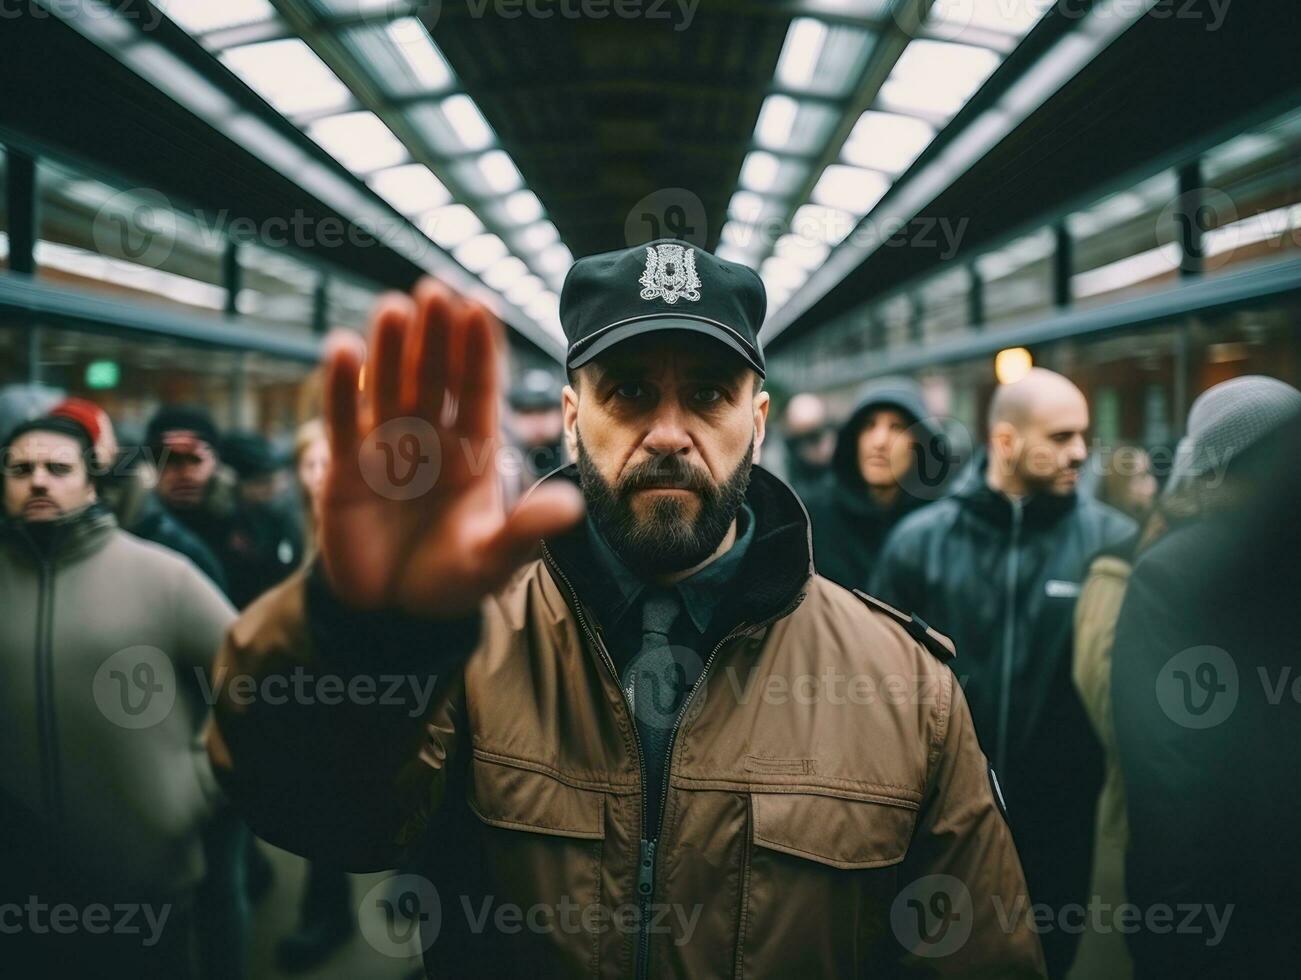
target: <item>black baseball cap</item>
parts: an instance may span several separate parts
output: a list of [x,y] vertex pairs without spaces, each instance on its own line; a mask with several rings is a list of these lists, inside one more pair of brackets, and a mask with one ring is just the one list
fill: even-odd
[[571,266],[560,295],[560,319],[569,344],[565,367],[576,369],[619,343],[649,333],[667,330],[689,331],[710,336],[736,351],[761,378],[765,376],[764,360],[758,337],[766,311],[766,293],[759,275],[747,266],[724,260],[689,243],[673,239],[661,239],[643,245],[581,258]]

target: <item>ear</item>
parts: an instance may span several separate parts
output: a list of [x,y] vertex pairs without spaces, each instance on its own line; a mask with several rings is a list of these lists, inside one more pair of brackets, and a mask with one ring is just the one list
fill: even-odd
[[995,424],[990,431],[990,441],[991,456],[1001,464],[1006,467],[1010,465],[1018,452],[1020,439],[1019,433],[1011,423],[1002,421]]
[[766,391],[761,391],[754,397],[753,404],[754,438],[754,445],[752,463],[758,463],[760,459],[760,451],[766,432],[766,424],[771,402],[770,394]]
[[577,460],[578,456],[577,433],[578,402],[580,396],[572,386],[567,384],[562,391],[562,407],[564,431],[564,439],[569,460]]

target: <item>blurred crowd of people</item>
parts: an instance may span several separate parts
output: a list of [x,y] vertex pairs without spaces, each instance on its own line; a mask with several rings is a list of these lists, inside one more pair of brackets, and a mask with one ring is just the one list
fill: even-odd
[[[1279,380],[1246,376],[1214,386],[1194,402],[1171,474],[1158,474],[1143,446],[1112,447],[1101,473],[1089,474],[1089,404],[1068,378],[1038,368],[993,395],[981,448],[960,459],[914,380],[893,377],[867,384],[843,423],[833,425],[819,396],[801,393],[786,402],[777,467],[808,508],[817,571],[846,588],[869,592],[954,639],[960,678],[1035,901],[1046,908],[1042,938],[1051,977],[1280,976],[1301,956],[1301,905],[1292,886],[1301,798],[1287,748],[1301,733],[1293,676],[1298,648],[1287,612],[1296,598],[1301,393]],[[223,634],[240,611],[303,564],[313,551],[315,505],[330,458],[321,421],[301,426],[290,450],[253,431],[221,432],[204,407],[171,405],[158,409],[135,446],[119,440],[105,411],[82,398],[0,398],[5,520],[0,531],[0,725],[7,750],[0,766],[0,811],[5,825],[1,903],[127,903],[170,911],[151,945],[133,936],[22,930],[23,955],[97,965],[104,975],[246,977],[253,902],[267,890],[270,869],[237,814],[224,804],[201,744],[211,704],[209,670]],[[564,463],[559,378],[534,369],[510,389],[507,425],[521,464],[501,477],[508,498]],[[348,877],[340,868],[312,865],[297,927],[277,948],[284,970],[306,969],[324,960],[356,930]],[[129,677],[112,665],[118,652],[146,645],[157,652]],[[154,689],[179,703],[146,729]],[[1134,906],[1139,927],[1126,929],[1117,910]],[[1142,916],[1155,907],[1169,910],[1161,928]]]

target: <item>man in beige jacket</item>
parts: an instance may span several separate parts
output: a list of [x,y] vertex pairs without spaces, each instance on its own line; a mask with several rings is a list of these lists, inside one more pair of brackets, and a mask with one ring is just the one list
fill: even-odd
[[[757,334],[765,312],[762,285],[752,271],[671,240],[579,260],[561,298],[571,384],[563,393],[566,439],[578,466],[551,476],[507,515],[491,461],[499,444],[493,326],[483,310],[425,282],[412,299],[389,296],[376,311],[361,395],[362,353],[344,343],[329,357],[327,401],[333,460],[322,503],[321,563],[255,603],[232,629],[219,663],[224,685],[209,749],[221,776],[259,834],[295,851],[363,870],[407,866],[405,906],[418,900],[426,967],[433,976],[683,977],[902,976],[1029,978],[1044,975],[1021,870],[943,638],[907,615],[830,583],[812,572],[807,515],[789,488],[754,465],[769,407]],[[302,676],[302,697],[259,697]],[[318,697],[328,677],[342,697]]]

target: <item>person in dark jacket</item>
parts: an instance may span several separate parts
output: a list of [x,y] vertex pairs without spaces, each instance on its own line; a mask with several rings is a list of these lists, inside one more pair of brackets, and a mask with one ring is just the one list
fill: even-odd
[[147,489],[144,461],[138,447],[121,447],[113,423],[105,411],[94,403],[83,399],[69,398],[55,405],[50,411],[51,416],[70,418],[85,428],[92,438],[96,489],[99,497],[112,511],[122,529],[138,537],[159,544],[183,555],[199,568],[223,593],[227,592],[225,574],[215,556],[196,535],[189,531],[167,512],[155,495]]
[[1074,491],[1087,453],[1084,436],[1089,424],[1088,406],[1080,390],[1063,376],[1037,367],[1022,380],[999,388],[990,406],[988,451],[953,494],[903,519],[888,539],[873,576],[874,594],[953,637],[965,660],[959,670],[981,741],[989,754],[1006,799],[1009,821],[1024,865],[1032,902],[1053,908],[1052,926],[1042,936],[1051,977],[1066,974],[1080,933],[1061,927],[1057,915],[1064,906],[1086,902],[1095,809],[1102,778],[1102,754],[1071,676],[1073,613],[1081,582],[1093,555],[1135,532],[1131,519]]
[[812,392],[803,392],[793,396],[787,405],[783,417],[784,474],[786,481],[801,499],[807,503],[809,497],[822,482],[829,472],[835,444],[835,429],[828,423],[826,407],[822,398]]
[[[158,469],[157,496],[169,515],[197,537],[214,553],[223,569],[228,597],[239,610],[294,571],[301,554],[290,542],[300,539],[288,518],[263,518],[257,511],[262,488],[257,486],[242,500],[222,464],[219,432],[209,413],[201,407],[165,406],[149,421],[145,440]],[[251,917],[250,902],[269,887],[271,869],[236,814],[227,808],[214,819],[205,841],[210,873],[200,893],[201,919],[199,939],[206,980],[239,980],[246,975]],[[242,446],[238,437],[226,450],[250,477],[262,477],[260,458],[271,454],[264,446]]]
[[839,431],[828,475],[805,499],[812,526],[815,562],[821,574],[847,588],[867,589],[873,567],[889,531],[906,515],[941,495],[940,470],[930,462],[943,466],[949,454],[942,430],[927,412],[919,386],[909,378],[897,377],[871,381],[861,390],[854,410]]
[[1301,741],[1301,668],[1293,610],[1301,593],[1301,531],[1294,515],[1301,495],[1301,393],[1278,380],[1246,376],[1218,385],[1195,400],[1162,509],[1171,526],[1137,559],[1117,625],[1110,680],[1115,732],[1128,805],[1129,841],[1125,864],[1128,897],[1154,926],[1126,934],[1137,978],[1194,977],[1209,979],[1294,976],[1301,958],[1301,903],[1295,881],[1301,862],[1301,795],[1294,750]]
[[[277,467],[271,448],[260,435],[235,434],[223,445],[211,416],[201,407],[168,406],[159,410],[149,424],[145,438],[159,469],[157,495],[169,514],[201,540],[220,562],[227,584],[227,595],[239,610],[294,571],[301,558],[301,536],[291,517],[275,508],[263,487]],[[246,487],[232,486],[228,474],[232,469]]]
[[300,522],[280,486],[280,477],[286,467],[268,439],[259,433],[237,432],[226,435],[222,443],[222,459],[235,473],[237,480],[235,489],[236,503],[231,515],[224,559],[230,575],[233,602],[241,609],[289,576],[300,565],[303,555],[303,536]]

